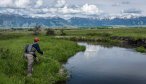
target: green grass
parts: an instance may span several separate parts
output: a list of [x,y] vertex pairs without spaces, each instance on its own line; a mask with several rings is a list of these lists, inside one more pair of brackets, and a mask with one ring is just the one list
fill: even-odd
[[[79,29],[65,30],[64,32],[69,36],[97,36],[95,37],[100,36],[98,37],[103,36],[122,36],[126,37],[129,36],[127,37],[140,38],[146,38],[146,28],[116,28],[114,29]],[[58,34],[59,36],[59,33]]]
[[137,46],[136,51],[143,53],[145,53],[146,51],[146,49],[142,46],[139,47],[138,48]]
[[35,63],[34,66],[33,76],[31,77],[27,77],[26,74],[26,70],[27,64],[26,59],[23,58],[23,50],[25,45],[29,43],[32,43],[33,41],[34,36],[28,35],[7,34],[6,34],[0,36],[0,84],[52,84],[57,82],[58,81],[65,80],[66,78],[66,74],[61,75],[60,73],[59,75],[59,71],[62,67],[62,64],[67,61],[68,58],[72,56],[77,52],[81,50],[84,50],[84,47],[80,46],[79,47],[76,43],[69,41],[53,39],[47,36],[40,35],[39,37],[40,39],[40,43],[39,43],[41,48],[44,52],[44,55],[42,56],[38,55],[40,63],[38,64]]
[[[69,37],[63,37],[65,38],[63,39],[67,39],[75,41],[85,41],[92,42],[105,43],[110,45],[125,46],[125,45],[127,46],[131,46],[136,45],[133,47],[139,47],[136,50],[141,52],[145,52],[145,48],[140,47],[138,46],[144,46],[146,42],[146,28],[122,28],[106,29],[98,29],[95,28],[91,29],[73,29],[67,30],[69,29],[64,30],[64,34],[65,33],[67,34],[65,35]],[[59,35],[61,34],[57,32],[57,35]],[[58,31],[60,30],[55,30]],[[63,38],[62,36],[61,38]],[[139,44],[140,43],[142,44]]]

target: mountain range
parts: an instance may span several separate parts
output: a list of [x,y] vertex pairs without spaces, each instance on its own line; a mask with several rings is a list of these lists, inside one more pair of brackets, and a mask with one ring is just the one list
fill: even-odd
[[110,18],[112,17],[101,18],[97,18],[89,17],[85,18],[79,17],[74,17],[67,19],[66,19],[59,17],[48,17],[44,18],[40,17],[30,17],[22,15],[10,14],[0,14],[0,27],[33,27],[37,25],[40,25],[46,27],[66,27],[70,26],[77,27],[87,27],[104,26],[114,26],[118,25],[127,26],[137,26],[146,25],[146,18],[145,16],[133,17],[131,16],[130,18],[124,17],[120,18],[122,17],[118,17]]

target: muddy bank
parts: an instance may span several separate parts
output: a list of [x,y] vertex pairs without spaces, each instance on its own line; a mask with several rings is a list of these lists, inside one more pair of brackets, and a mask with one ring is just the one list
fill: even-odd
[[137,47],[142,46],[144,46],[146,49],[146,38],[141,38],[137,39],[130,37],[124,37],[116,36],[112,36],[111,39],[114,40],[120,40],[124,42],[122,43],[129,45]]
[[80,36],[56,36],[55,38],[59,39],[63,39],[68,40],[80,42],[101,42],[105,41],[105,42],[110,40],[110,38],[108,37],[105,38],[101,37],[103,38],[99,37],[94,37]]

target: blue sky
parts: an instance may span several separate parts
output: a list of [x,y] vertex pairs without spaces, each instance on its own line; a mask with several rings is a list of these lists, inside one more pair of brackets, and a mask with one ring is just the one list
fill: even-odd
[[80,17],[104,17],[125,17],[138,16],[146,16],[146,9],[145,11],[146,5],[146,0],[4,0],[0,2],[0,13],[9,14],[14,14],[27,15],[33,17],[51,17],[58,16],[63,18]]

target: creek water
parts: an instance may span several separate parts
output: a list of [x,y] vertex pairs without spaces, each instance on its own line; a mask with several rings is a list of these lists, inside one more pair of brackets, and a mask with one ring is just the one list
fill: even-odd
[[70,74],[70,76],[68,80],[67,79],[66,84],[146,84],[146,54],[144,54],[137,52],[133,49],[122,48],[118,47],[105,47],[101,45],[95,45],[84,43],[79,43],[77,44],[82,45],[86,47],[86,50],[83,52],[79,52],[68,60],[68,62],[64,65]]

